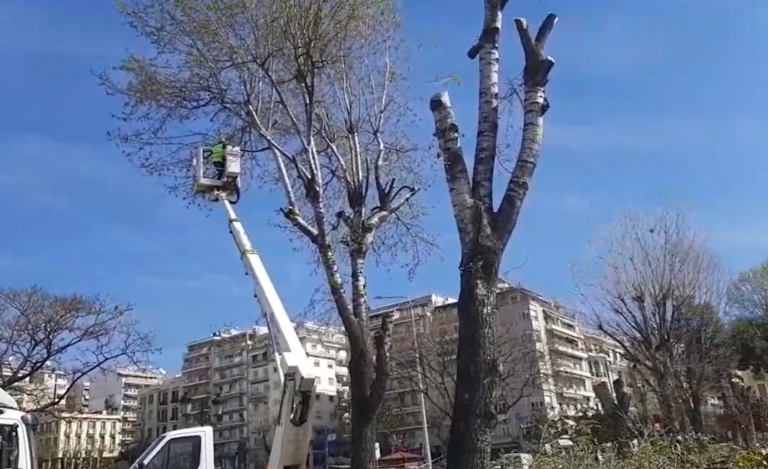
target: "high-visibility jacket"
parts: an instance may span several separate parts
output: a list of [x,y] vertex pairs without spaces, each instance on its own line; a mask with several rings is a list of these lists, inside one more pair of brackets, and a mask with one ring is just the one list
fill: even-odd
[[225,145],[222,143],[218,143],[211,148],[211,156],[210,158],[211,162],[225,162]]

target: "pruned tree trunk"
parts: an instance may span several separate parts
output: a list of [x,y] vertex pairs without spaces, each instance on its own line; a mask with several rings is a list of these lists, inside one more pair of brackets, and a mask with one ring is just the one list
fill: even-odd
[[459,334],[457,357],[457,377],[447,462],[449,469],[472,469],[490,467],[491,436],[497,421],[494,406],[498,398],[500,370],[495,341],[496,290],[501,259],[517,222],[536,167],[543,138],[544,116],[549,106],[545,96],[545,89],[554,60],[543,52],[557,18],[550,14],[542,24],[535,37],[531,36],[525,20],[516,18],[515,22],[525,56],[522,139],[514,167],[498,209],[494,210],[493,190],[495,166],[498,157],[499,103],[499,44],[502,15],[506,0],[484,0],[485,18],[479,41],[467,52],[470,59],[478,59],[480,76],[477,139],[471,180],[460,142],[460,134],[448,93],[435,94],[429,101],[435,124],[435,130],[461,246],[460,291],[458,304]]
[[704,433],[702,408],[703,402],[703,395],[698,389],[691,389],[690,392],[691,393],[688,411],[688,419],[690,423],[692,431],[698,434]]
[[723,403],[727,424],[726,429],[729,433],[733,443],[739,446],[743,444],[743,439],[740,427],[738,414],[729,383],[724,388],[724,389],[721,395],[721,399]]
[[743,384],[739,378],[733,377],[730,381],[730,390],[732,398],[732,403],[731,408],[733,412],[740,436],[743,440],[743,444],[749,448],[754,448],[757,442],[756,435],[756,431],[751,407],[751,389]]
[[631,453],[631,446],[629,441],[630,435],[630,416],[629,412],[632,400],[631,393],[625,386],[624,381],[620,379],[616,379],[613,383],[614,389],[614,395],[612,396],[607,383],[602,381],[597,383],[593,386],[594,391],[598,399],[609,422],[611,433],[614,437],[617,444],[618,454],[621,456],[625,456]]
[[495,345],[496,287],[499,263],[493,251],[484,254],[478,253],[471,257],[484,259],[477,264],[463,267],[460,282],[461,287],[458,302],[458,311],[469,313],[461,316],[458,339],[456,387],[448,453],[450,467],[483,467],[486,449],[491,447],[492,430],[496,423],[495,405],[498,400],[500,371]]

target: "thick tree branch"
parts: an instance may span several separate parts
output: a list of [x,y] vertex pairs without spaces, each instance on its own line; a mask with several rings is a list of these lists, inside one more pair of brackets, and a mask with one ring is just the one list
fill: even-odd
[[472,219],[473,203],[469,175],[460,141],[460,132],[450,100],[448,92],[441,92],[432,96],[430,100],[430,109],[433,115],[435,126],[435,134],[442,159],[452,207],[462,246],[468,246],[474,230]]
[[368,399],[372,409],[377,409],[383,400],[386,391],[390,376],[390,355],[392,327],[392,314],[385,314],[382,318],[379,331],[374,335],[374,341],[376,361],[375,366],[375,377],[370,387]]
[[312,245],[317,245],[318,241],[318,234],[317,230],[311,227],[300,215],[297,208],[289,205],[289,207],[280,209],[281,213],[291,224],[293,226],[305,236]]
[[543,118],[549,106],[545,93],[549,75],[555,63],[551,57],[545,56],[544,47],[557,19],[556,15],[550,14],[542,23],[534,40],[531,36],[525,20],[516,17],[515,22],[525,58],[523,77],[525,91],[523,105],[524,119],[521,142],[515,165],[496,214],[495,232],[501,245],[506,245],[515,227],[537,165],[543,140],[544,122]]
[[366,221],[366,226],[371,230],[376,230],[392,216],[394,215],[415,196],[419,191],[419,189],[407,186],[404,186],[393,195],[396,196],[403,190],[406,194],[399,197],[387,203],[383,206],[376,207]]
[[499,112],[499,45],[502,23],[502,10],[506,3],[499,0],[486,1],[485,15],[482,33],[478,42],[479,72],[479,87],[477,133],[472,180],[472,190],[474,200],[481,205],[485,212],[491,212],[493,208],[493,178],[498,148]]

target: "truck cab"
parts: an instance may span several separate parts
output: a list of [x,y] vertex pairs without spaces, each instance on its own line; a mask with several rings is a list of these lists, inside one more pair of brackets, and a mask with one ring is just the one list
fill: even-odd
[[5,391],[0,388],[0,469],[37,469],[37,455],[34,435],[38,422],[35,415],[20,411],[16,401]]
[[165,433],[155,440],[132,465],[130,469],[215,469],[213,428],[208,426],[175,430]]

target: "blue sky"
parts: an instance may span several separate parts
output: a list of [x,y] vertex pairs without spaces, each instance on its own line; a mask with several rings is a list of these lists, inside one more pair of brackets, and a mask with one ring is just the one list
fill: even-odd
[[[546,142],[532,191],[505,260],[506,270],[521,265],[507,276],[547,295],[567,299],[572,286],[568,265],[581,254],[595,230],[628,208],[652,208],[664,203],[687,209],[699,227],[708,231],[714,248],[734,272],[761,261],[768,255],[768,211],[765,206],[768,163],[761,151],[768,113],[768,65],[761,59],[768,51],[768,3],[756,0],[663,0],[611,2],[588,0],[511,1],[503,39],[503,68],[508,77],[520,71],[520,50],[510,17],[523,15],[535,26],[551,10],[561,16],[548,50],[558,61],[552,76]],[[0,64],[0,145],[4,150],[0,175],[5,200],[0,241],[0,285],[21,286],[35,283],[59,291],[103,292],[136,304],[141,321],[160,335],[164,351],[157,364],[177,370],[185,343],[207,335],[211,325],[252,323],[259,315],[221,214],[186,209],[183,203],[165,195],[160,185],[136,172],[105,137],[116,103],[103,96],[90,72],[116,63],[135,40],[108,2],[89,0],[6,0],[0,3]],[[464,55],[479,31],[482,1],[425,0],[405,6],[406,33],[422,47],[414,56],[414,81],[426,84],[414,91],[415,106],[429,123],[427,100],[438,89],[426,83],[438,75],[455,74],[462,84],[450,90],[469,147],[475,130],[477,65]],[[311,277],[306,260],[271,224],[280,200],[275,195],[253,192],[240,205],[240,213],[290,311],[302,310],[317,279]],[[438,204],[430,221],[445,250],[410,281],[397,273],[371,272],[371,295],[457,294],[457,241],[442,179],[426,196]],[[424,124],[423,139],[430,139],[431,126]]]

